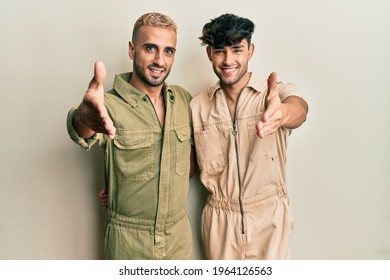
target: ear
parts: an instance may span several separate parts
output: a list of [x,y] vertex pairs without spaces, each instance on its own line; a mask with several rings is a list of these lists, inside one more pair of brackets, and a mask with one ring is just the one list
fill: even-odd
[[128,51],[130,59],[133,60],[134,58],[134,44],[131,40],[129,43],[129,46]]
[[249,47],[249,50],[248,55],[250,59],[253,55],[255,48],[254,44],[252,42]]
[[209,46],[207,46],[206,49],[207,54],[210,61],[211,62],[212,62],[211,53],[211,47]]

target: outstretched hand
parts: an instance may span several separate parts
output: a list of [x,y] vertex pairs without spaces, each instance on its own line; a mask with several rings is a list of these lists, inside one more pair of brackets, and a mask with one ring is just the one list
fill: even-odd
[[266,97],[265,111],[260,122],[259,121],[256,126],[258,137],[263,138],[268,135],[276,132],[278,128],[282,125],[283,121],[283,117],[282,104],[277,89],[277,73],[273,72],[269,75],[267,82],[268,86]]
[[104,104],[104,88],[103,84],[106,77],[106,71],[104,63],[100,61],[97,61],[94,66],[94,76],[90,82],[87,90],[85,94],[82,102],[79,108],[79,117],[82,123],[90,129],[96,132],[103,133],[107,135],[110,139],[114,139],[116,130]]

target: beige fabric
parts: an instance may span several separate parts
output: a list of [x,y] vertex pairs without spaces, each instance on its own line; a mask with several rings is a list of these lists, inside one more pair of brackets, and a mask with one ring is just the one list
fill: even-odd
[[[294,225],[286,189],[285,167],[287,142],[290,131],[281,127],[277,132],[262,139],[257,136],[255,127],[265,110],[265,97],[267,89],[266,79],[256,78],[252,76],[248,84],[241,94],[237,105],[235,127],[230,115],[226,99],[219,83],[203,92],[191,101],[191,105],[194,134],[194,138],[201,181],[210,192],[210,196],[202,214],[202,235],[207,259],[284,259],[289,258],[290,248],[290,241]],[[283,99],[291,95],[298,95],[297,88],[291,84],[278,84],[279,96]]]

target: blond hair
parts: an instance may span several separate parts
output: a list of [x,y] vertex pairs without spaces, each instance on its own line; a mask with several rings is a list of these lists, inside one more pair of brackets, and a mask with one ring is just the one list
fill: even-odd
[[152,13],[147,13],[143,15],[136,21],[134,25],[132,37],[132,41],[136,41],[139,31],[139,29],[143,26],[148,26],[159,27],[174,31],[176,34],[177,30],[177,26],[175,22],[168,16],[160,13],[154,12],[150,12]]

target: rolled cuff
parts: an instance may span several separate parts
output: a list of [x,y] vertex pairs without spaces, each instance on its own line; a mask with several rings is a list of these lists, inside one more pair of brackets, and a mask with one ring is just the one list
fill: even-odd
[[75,113],[77,109],[77,105],[68,112],[67,119],[67,130],[69,135],[72,140],[82,148],[87,151],[89,151],[94,144],[98,141],[98,137],[96,133],[90,138],[89,139],[85,139],[80,136],[77,132],[74,126],[74,122],[73,121]]

